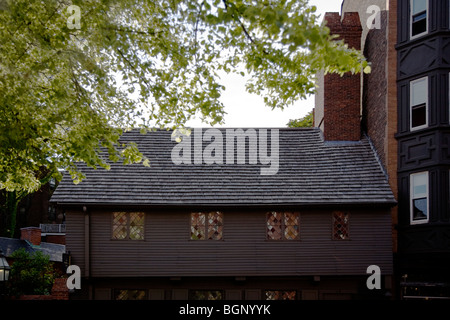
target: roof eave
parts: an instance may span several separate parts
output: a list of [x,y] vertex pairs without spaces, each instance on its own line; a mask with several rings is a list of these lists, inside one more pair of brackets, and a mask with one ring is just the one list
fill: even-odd
[[138,207],[143,208],[193,208],[197,207],[214,208],[235,208],[239,207],[243,208],[274,207],[281,207],[285,208],[289,207],[316,208],[361,207],[379,207],[390,208],[397,205],[397,201],[393,200],[387,200],[385,201],[375,201],[353,202],[332,201],[328,202],[269,202],[265,203],[257,202],[247,202],[225,203],[220,202],[214,203],[210,202],[188,203],[179,202],[175,203],[142,203],[112,202],[54,202],[57,206],[64,207],[81,207],[85,206],[90,207],[127,207],[134,208]]

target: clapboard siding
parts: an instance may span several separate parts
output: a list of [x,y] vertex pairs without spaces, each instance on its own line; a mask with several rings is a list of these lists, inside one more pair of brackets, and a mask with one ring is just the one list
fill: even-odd
[[[169,211],[160,210],[145,211],[145,241],[129,241],[111,240],[111,213],[106,211],[90,211],[90,269],[92,277],[157,276],[172,277],[195,276],[288,276],[311,275],[345,275],[366,274],[366,270],[369,265],[375,264],[381,267],[383,274],[392,274],[391,221],[389,212],[351,212],[350,229],[350,240],[338,241],[331,240],[331,211],[301,212],[301,241],[267,241],[265,232],[266,222],[266,211],[232,210],[225,210],[223,240],[219,241],[190,241],[189,210]],[[67,222],[72,233],[79,236],[69,236],[67,245],[77,263],[83,268],[83,214],[70,213]]]
[[71,264],[78,265],[82,270],[84,275],[85,267],[85,256],[84,252],[85,248],[84,243],[84,214],[80,212],[74,211],[66,211],[66,247],[68,252],[69,250],[72,257]]

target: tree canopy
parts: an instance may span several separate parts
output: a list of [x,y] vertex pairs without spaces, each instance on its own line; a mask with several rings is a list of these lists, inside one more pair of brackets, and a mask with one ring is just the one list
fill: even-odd
[[83,173],[78,170],[76,163],[83,162],[92,167],[110,168],[100,149],[107,149],[109,160],[150,165],[135,144],[120,143],[121,132],[130,128],[141,128],[144,132],[152,128],[180,128],[195,115],[211,125],[223,123],[224,107],[220,100],[224,88],[218,73],[222,71],[245,73],[249,76],[247,91],[263,96],[267,107],[282,108],[315,92],[315,73],[320,70],[339,73],[358,72],[369,66],[362,54],[335,40],[327,27],[321,24],[314,8],[305,0],[154,0],[150,1],[126,0],[7,0],[0,10],[0,190],[33,192],[51,176],[60,178],[59,169],[68,170],[76,184],[84,178]]

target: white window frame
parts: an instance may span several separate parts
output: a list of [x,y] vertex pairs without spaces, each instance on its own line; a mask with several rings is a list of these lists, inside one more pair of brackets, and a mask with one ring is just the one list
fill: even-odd
[[410,20],[410,39],[412,40],[423,36],[427,34],[428,34],[429,28],[429,0],[425,0],[426,2],[426,30],[423,32],[419,34],[413,36],[412,34],[413,30],[413,1],[415,0],[410,0],[410,12],[409,16]]
[[[422,171],[424,172],[419,172],[412,174],[410,174],[410,193],[409,197],[410,203],[410,221],[411,225],[422,224],[428,223],[430,214],[429,207],[429,175],[428,171]],[[422,175],[425,174],[427,183],[426,184],[426,188],[427,210],[427,214],[426,219],[418,220],[414,220],[413,218],[413,214],[414,200],[417,199],[413,197],[414,193],[414,187],[413,180],[414,182],[414,177],[420,175]]]
[[[414,131],[426,128],[428,127],[429,119],[429,114],[428,116],[429,110],[429,80],[427,76],[414,80],[410,81],[409,87],[410,97],[409,105],[410,123],[410,131]],[[426,91],[425,112],[425,124],[420,126],[415,127],[414,128],[412,123],[413,121],[412,111],[413,107],[412,103],[413,99],[413,88],[414,84],[420,82],[424,81],[425,79],[426,85]]]

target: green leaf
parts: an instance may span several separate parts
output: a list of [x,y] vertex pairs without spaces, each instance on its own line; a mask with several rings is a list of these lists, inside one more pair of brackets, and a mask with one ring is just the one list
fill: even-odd
[[[360,51],[352,50],[329,34],[329,29],[319,23],[306,1],[283,0],[265,1],[225,1],[215,0],[206,2],[186,1],[114,1],[114,5],[100,1],[75,1],[81,8],[81,29],[67,29],[67,4],[63,1],[17,0],[8,2],[8,9],[0,12],[0,127],[0,190],[31,192],[39,189],[42,179],[51,174],[61,179],[60,169],[67,171],[75,183],[80,183],[85,177],[76,164],[82,162],[93,168],[110,169],[110,162],[150,164],[135,144],[120,145],[119,136],[126,130],[137,129],[143,134],[154,127],[171,128],[183,128],[185,123],[194,116],[200,116],[205,123],[212,124],[223,123],[225,111],[220,98],[224,87],[217,71],[235,72],[248,78],[247,90],[262,96],[266,104],[272,108],[281,108],[307,96],[315,91],[314,75],[320,70],[342,74],[349,72],[370,72],[370,66]],[[101,150],[107,150],[107,160]]]

